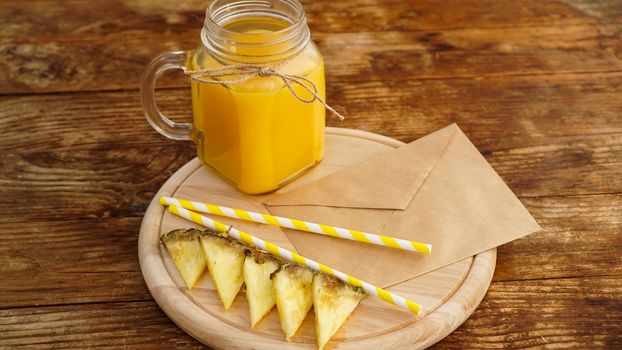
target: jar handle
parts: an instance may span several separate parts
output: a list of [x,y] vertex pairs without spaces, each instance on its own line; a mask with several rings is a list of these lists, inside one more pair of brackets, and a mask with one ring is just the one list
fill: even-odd
[[188,123],[175,123],[160,112],[155,101],[155,84],[158,78],[165,72],[178,69],[185,70],[186,53],[183,51],[172,51],[160,55],[150,62],[147,66],[141,78],[141,82],[140,89],[142,106],[147,120],[154,129],[165,137],[176,140],[192,140],[192,124]]

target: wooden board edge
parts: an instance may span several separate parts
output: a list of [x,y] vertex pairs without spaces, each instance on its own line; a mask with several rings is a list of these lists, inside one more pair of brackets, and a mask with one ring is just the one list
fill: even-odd
[[405,143],[387,136],[382,135],[366,131],[348,128],[326,127],[326,133],[332,135],[344,136],[367,140],[383,143],[388,146],[395,147],[399,147],[405,144]]
[[403,349],[424,349],[442,340],[456,329],[472,314],[482,301],[491,283],[496,263],[497,247],[474,256],[474,260],[468,273],[462,284],[449,299],[433,312],[410,326],[395,331],[381,336],[342,344],[338,349],[360,349],[364,347],[372,349],[378,348]]

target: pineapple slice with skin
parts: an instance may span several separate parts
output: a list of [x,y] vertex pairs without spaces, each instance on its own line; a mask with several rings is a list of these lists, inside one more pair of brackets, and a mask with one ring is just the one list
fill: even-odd
[[247,249],[243,268],[244,280],[246,287],[246,296],[248,301],[250,314],[251,327],[255,327],[258,323],[275,305],[276,301],[270,276],[275,271],[282,265],[281,261],[270,255],[259,251],[255,249]]
[[199,241],[200,231],[195,229],[181,229],[171,231],[161,236],[161,240],[173,260],[187,287],[191,290],[205,270],[206,266],[206,261],[205,256]]
[[361,301],[367,295],[360,288],[352,287],[344,282],[332,276],[322,273],[316,273],[313,279],[313,301],[315,313],[316,333],[317,344],[319,349],[322,350],[329,340],[339,329]]
[[307,267],[291,264],[283,265],[283,261],[259,250],[250,248],[229,238],[226,233],[221,233],[211,230],[201,231],[194,229],[174,230],[161,236],[161,240],[175,263],[189,289],[195,285],[207,266],[225,310],[230,308],[242,285],[246,281],[252,328],[269,312],[276,303],[281,323],[281,327],[288,341],[293,337],[312,306],[315,308],[317,345],[320,350],[324,348],[332,336],[336,333],[366,294],[359,288],[353,287],[332,276],[322,273],[315,273]]
[[305,318],[313,303],[312,290],[313,272],[309,268],[297,265],[283,265],[280,269],[274,272],[272,276],[273,287],[276,299],[276,303],[280,319],[282,329],[285,334],[287,340],[290,341]]
[[244,281],[243,274],[243,267],[246,247],[228,238],[226,234],[217,232],[213,230],[207,230],[202,233],[200,240],[206,259],[209,272],[215,284],[218,295],[223,304],[225,311],[230,308]]

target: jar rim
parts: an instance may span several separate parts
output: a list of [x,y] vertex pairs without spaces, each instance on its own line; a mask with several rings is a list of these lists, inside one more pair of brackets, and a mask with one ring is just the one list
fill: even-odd
[[[306,21],[305,13],[301,3],[297,0],[215,0],[207,7],[204,27],[201,33],[201,39],[205,47],[222,58],[233,61],[245,60],[274,61],[297,54],[306,46],[310,39],[310,34]],[[284,28],[262,33],[242,33],[238,31],[226,28],[225,25],[236,19],[250,16],[265,17],[272,17],[283,20],[288,23]],[[277,51],[267,55],[263,49],[272,46],[281,48]],[[241,55],[236,48],[245,47],[245,54]]]
[[[296,27],[306,24],[306,18],[303,6],[298,0],[276,0],[284,4],[290,5],[292,7],[297,11],[297,16],[294,20],[290,18],[291,22],[289,26],[283,28],[268,34],[275,35],[284,34]],[[219,9],[231,8],[231,6],[222,7],[221,0],[213,0],[206,9],[206,17],[204,27],[208,26],[208,21],[213,25],[219,28],[221,31],[230,35],[234,35],[239,34],[239,32],[228,29],[220,23],[216,21],[215,17],[218,13]],[[275,0],[237,0],[239,1],[234,1],[240,5],[250,5],[255,4],[260,5],[262,4],[267,5],[266,8],[270,7],[271,2]],[[266,36],[265,33],[245,33],[245,35],[256,37]]]

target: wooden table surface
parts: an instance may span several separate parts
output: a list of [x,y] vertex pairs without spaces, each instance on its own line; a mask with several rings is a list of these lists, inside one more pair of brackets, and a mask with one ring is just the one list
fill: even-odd
[[[342,122],[328,120],[329,125],[377,132],[404,141],[414,140],[456,121],[540,223],[543,231],[499,247],[497,268],[488,295],[470,319],[435,348],[622,348],[622,2],[585,0],[484,0],[478,1],[318,0],[305,2],[312,33],[326,60],[328,102],[347,108],[348,118]],[[161,52],[195,47],[202,24],[206,1],[30,1],[0,1],[0,290],[0,348],[148,348],[183,349],[203,347],[173,324],[153,301],[144,283],[138,263],[137,240],[141,219],[151,198],[168,177],[196,155],[191,143],[165,140],[146,123],[139,103],[138,80],[146,64]],[[163,81],[158,96],[163,111],[184,120],[191,113],[188,83],[179,75]]]

